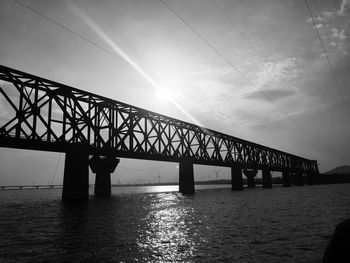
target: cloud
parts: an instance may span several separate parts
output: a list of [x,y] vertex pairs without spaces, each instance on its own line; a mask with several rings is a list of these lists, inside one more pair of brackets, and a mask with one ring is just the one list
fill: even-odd
[[277,100],[292,96],[293,95],[297,93],[293,90],[289,89],[288,90],[284,89],[265,89],[262,91],[255,91],[250,93],[245,96],[245,98],[249,99],[262,100],[266,101],[266,99],[263,95],[264,94],[273,100]]
[[332,36],[333,38],[337,38],[341,40],[345,40],[347,37],[345,36],[344,29],[340,30],[336,28],[332,28],[331,31]]
[[[335,9],[329,10],[326,9],[321,12],[321,15],[314,17],[314,21],[317,22],[323,22],[323,23],[331,19],[341,16],[345,16],[348,10],[349,10],[350,0],[342,0],[340,4],[339,9]],[[308,23],[312,23],[312,18],[308,18],[307,21]]]
[[[327,20],[333,17],[340,16],[345,16],[346,12],[349,10],[350,0],[342,0],[340,4],[340,5],[339,9],[327,10],[322,11],[323,18],[321,16],[321,19]],[[309,23],[309,18],[308,21]]]
[[264,64],[261,70],[257,73],[255,83],[259,89],[260,88],[269,84],[277,84],[282,82],[286,82],[296,78],[301,70],[301,65],[300,60],[295,57],[291,57],[283,60],[275,61],[271,62],[271,61]]
[[196,69],[193,71],[193,75],[194,74],[202,75],[213,74],[213,67],[209,65],[205,64],[201,64],[199,65],[198,65]]
[[[325,23],[327,17],[326,16],[322,17],[320,16],[316,16],[318,17],[314,17],[313,20],[310,16],[307,20],[307,23],[313,24],[315,22],[315,25],[312,25],[317,29],[322,29],[320,28],[325,27],[325,28],[329,25]],[[314,19],[314,22],[313,21]]]
[[338,44],[333,41],[330,41],[329,44],[331,47],[336,47],[337,45]]
[[324,19],[328,19],[332,17],[333,15],[334,17],[334,12],[325,10],[326,11],[322,11],[322,15],[326,18]]
[[330,32],[331,34],[331,40],[329,40],[329,45],[332,49],[331,50],[334,55],[339,55],[338,58],[343,58],[343,54],[344,55],[348,54],[348,50],[347,52],[348,46],[347,41],[347,37],[344,29],[340,29],[333,27]]
[[[325,22],[325,18],[320,16],[316,16],[318,17],[314,17],[314,21],[317,22]],[[309,23],[312,23],[312,18],[311,17],[307,19],[308,24]]]
[[[327,52],[329,52],[333,55],[332,58],[334,60],[339,60],[348,54],[348,50],[349,46],[347,42],[347,31],[349,27],[348,21],[343,18],[348,13],[350,4],[350,0],[342,0],[337,4],[333,8],[323,9],[319,16],[314,17],[315,24],[314,26],[311,17],[307,19],[307,22],[317,29],[323,40],[323,42],[328,42],[328,48]],[[325,54],[321,53],[318,57],[324,58]],[[324,30],[319,30],[323,27]]]
[[232,73],[233,70],[232,67],[226,66],[222,66],[222,67],[205,64],[199,64],[195,69],[193,72],[193,74],[198,75],[223,75]]
[[348,10],[348,6],[350,5],[350,0],[342,0],[340,7],[340,8],[337,12],[336,11],[337,15],[342,16],[344,16],[346,11]]

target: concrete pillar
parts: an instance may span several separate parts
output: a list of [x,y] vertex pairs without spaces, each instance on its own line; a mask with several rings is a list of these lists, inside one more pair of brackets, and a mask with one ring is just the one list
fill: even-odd
[[312,173],[308,173],[307,176],[307,181],[308,185],[314,185],[314,174]]
[[320,184],[324,183],[324,175],[320,174],[318,168],[318,164],[317,160],[314,160],[312,166],[313,172],[314,184]]
[[240,166],[238,165],[233,165],[231,168],[231,178],[232,190],[243,190],[243,184],[242,171]]
[[272,186],[272,180],[271,173],[270,171],[265,169],[266,170],[262,170],[262,184],[263,188],[271,188]]
[[291,185],[291,176],[289,172],[287,171],[282,171],[282,175],[283,187],[290,187]]
[[194,194],[195,190],[194,184],[194,180],[193,161],[185,158],[179,161],[179,192],[183,194]]
[[63,180],[62,201],[67,202],[76,202],[87,201],[89,197],[89,189],[88,166],[89,154],[87,145],[71,145],[67,151],[65,157],[64,176]]
[[247,182],[248,188],[254,188],[255,186],[255,178],[258,171],[256,170],[248,170],[244,169],[243,172],[244,174],[247,178]]
[[323,183],[324,182],[324,178],[322,174],[316,173],[314,175],[314,180],[315,184],[319,185]]
[[120,160],[114,157],[108,157],[102,158],[98,156],[95,156],[91,158],[89,162],[92,172],[96,174],[95,183],[95,187],[94,192],[95,196],[104,197],[109,197],[111,194],[111,173],[113,173]]
[[295,173],[293,176],[294,185],[301,186],[305,185],[304,184],[303,174],[301,173]]

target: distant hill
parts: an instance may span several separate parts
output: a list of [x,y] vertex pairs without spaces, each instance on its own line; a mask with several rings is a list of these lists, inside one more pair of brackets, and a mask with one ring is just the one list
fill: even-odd
[[325,172],[325,174],[350,174],[350,166],[348,165],[343,165],[345,166],[340,166],[333,169],[329,171]]

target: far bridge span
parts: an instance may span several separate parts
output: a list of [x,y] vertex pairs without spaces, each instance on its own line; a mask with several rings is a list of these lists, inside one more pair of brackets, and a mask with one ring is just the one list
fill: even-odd
[[243,189],[242,170],[248,179],[248,186],[253,187],[257,170],[262,170],[263,187],[271,187],[271,171],[278,171],[282,172],[284,186],[290,186],[292,178],[299,185],[303,185],[303,175],[307,175],[310,185],[318,176],[317,161],[304,158],[189,123],[81,90],[0,65],[0,101],[2,108],[0,119],[0,147],[4,147],[61,152],[66,152],[65,161],[63,191],[62,197],[64,201],[81,200],[88,200],[88,165],[96,175],[95,195],[109,196],[111,189],[110,175],[115,169],[119,161],[118,157],[175,162],[179,162],[179,191],[186,194],[194,193],[194,185],[193,164],[199,164],[231,167],[232,189],[237,190]]

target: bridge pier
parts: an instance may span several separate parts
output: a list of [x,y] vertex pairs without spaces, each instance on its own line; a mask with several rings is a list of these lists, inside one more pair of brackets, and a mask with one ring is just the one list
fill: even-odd
[[304,182],[303,175],[302,173],[295,173],[293,176],[294,185],[299,186],[304,186]]
[[85,145],[70,145],[65,155],[64,177],[63,180],[62,201],[67,202],[75,202],[88,201],[89,193],[88,163],[89,157],[88,150],[88,146],[84,144]]
[[255,186],[255,177],[258,171],[256,170],[250,170],[244,169],[243,172],[247,178],[247,182],[248,188],[254,188]]
[[270,170],[265,170],[267,169],[263,170],[262,171],[262,184],[263,188],[272,188],[272,178]]
[[185,158],[180,160],[179,165],[179,192],[183,194],[194,194],[195,190],[194,184],[194,180],[193,161]]
[[314,176],[315,181],[314,179],[315,184],[319,185],[323,183],[324,183],[324,176],[321,174],[317,172],[316,172]]
[[92,172],[96,174],[94,192],[95,196],[102,197],[110,197],[111,193],[111,173],[113,173],[117,166],[120,160],[116,158],[112,157],[108,157],[102,158],[99,156],[94,156],[89,160],[89,164],[92,171]]
[[231,190],[243,190],[243,185],[242,170],[240,166],[238,165],[233,165],[231,168],[231,186],[232,184]]
[[290,187],[291,185],[291,176],[289,172],[287,171],[283,171],[282,174],[283,187]]
[[312,173],[308,173],[307,176],[307,181],[308,185],[314,185],[315,181],[314,183],[315,179],[314,181],[315,177],[314,179],[315,175]]

